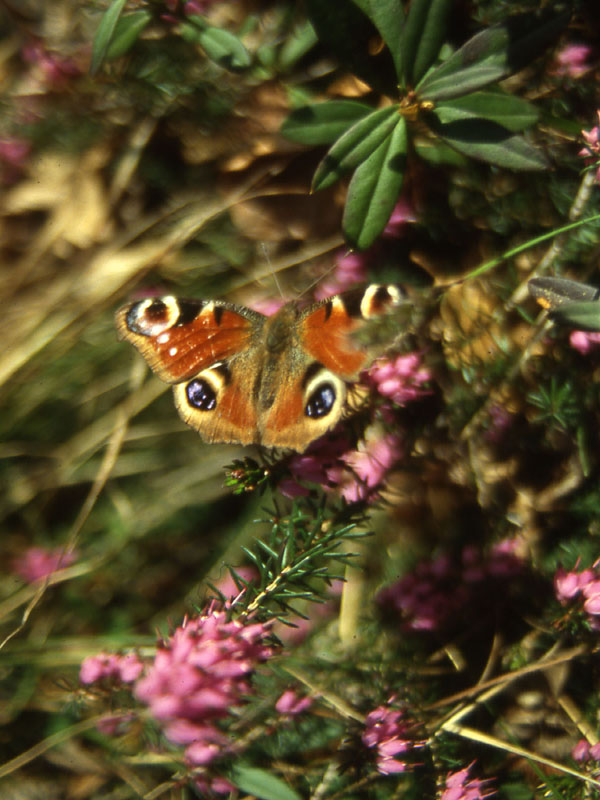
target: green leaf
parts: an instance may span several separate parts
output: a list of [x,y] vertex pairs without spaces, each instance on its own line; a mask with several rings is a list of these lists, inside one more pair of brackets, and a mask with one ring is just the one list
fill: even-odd
[[550,312],[549,316],[554,320],[578,329],[594,332],[600,331],[600,304],[597,300],[592,302],[570,303],[562,306],[556,310]]
[[443,124],[471,118],[483,118],[498,123],[511,132],[517,132],[531,126],[537,121],[539,114],[535,106],[520,98],[497,91],[483,91],[472,93],[463,97],[438,103],[433,112]]
[[513,133],[503,126],[488,120],[477,118],[471,118],[445,124],[436,123],[431,125],[431,129],[446,143],[464,155],[514,170],[540,170],[549,167],[542,152],[534,147],[523,137]]
[[543,308],[553,310],[567,304],[600,301],[600,288],[586,284],[562,278],[543,277],[531,279],[528,283],[528,288],[531,296],[535,298]]
[[389,135],[398,122],[398,112],[396,106],[391,106],[373,112],[357,122],[335,142],[317,168],[313,180],[312,187],[314,191],[326,188],[334,183],[346,172],[356,167],[369,157]]
[[241,765],[236,765],[228,776],[230,781],[246,794],[254,796],[263,800],[302,800],[299,794],[294,791],[286,782],[264,770],[257,768]]
[[401,0],[364,0],[360,2],[355,1],[371,19],[389,50],[393,59],[397,77],[400,82],[402,75],[402,63],[401,56],[403,31],[405,16]]
[[366,161],[357,168],[349,186],[343,220],[343,229],[350,245],[359,249],[365,249],[373,243],[384,229],[401,191],[405,171],[407,144],[407,131],[405,118],[399,118],[395,128]]
[[452,0],[411,0],[401,47],[402,67],[402,72],[410,86],[416,85],[434,62],[447,35],[447,20],[449,11],[453,4]]
[[287,71],[317,43],[318,39],[317,35],[312,25],[308,21],[304,21],[295,27],[291,34],[287,37],[282,46],[279,55],[279,64],[282,69]]
[[551,11],[531,14],[516,15],[500,25],[493,26],[475,35],[438,67],[425,75],[417,88],[420,99],[436,101],[458,97],[481,88],[521,69],[539,55],[558,35],[568,21],[570,15],[568,11],[555,15]]
[[105,54],[105,59],[110,60],[115,59],[125,54],[136,41],[152,19],[152,15],[147,11],[142,10],[122,17],[119,19],[115,28],[113,37]]
[[283,135],[294,141],[308,145],[318,145],[329,144],[335,141],[356,122],[372,112],[372,107],[360,102],[339,100],[319,103],[301,107],[293,111],[282,124],[280,131]]
[[190,15],[187,22],[181,24],[179,30],[185,39],[199,44],[204,50],[208,58],[226,69],[234,71],[248,68],[252,64],[250,55],[240,40],[229,31],[207,25],[204,19],[196,15]]
[[91,62],[90,69],[90,74],[95,75],[103,62],[110,44],[120,15],[125,5],[126,0],[113,0],[106,12],[103,16],[93,41]]

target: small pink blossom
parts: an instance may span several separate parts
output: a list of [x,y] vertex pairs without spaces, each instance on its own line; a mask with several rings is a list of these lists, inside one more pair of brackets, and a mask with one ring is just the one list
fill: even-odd
[[321,300],[343,292],[356,285],[366,281],[370,257],[365,253],[352,252],[351,253],[344,252],[338,254],[333,273],[324,281],[320,283],[315,292],[316,299]]
[[143,670],[143,664],[135,652],[122,655],[107,653],[101,653],[96,655],[85,658],[80,669],[80,681],[86,685],[103,680],[114,680],[126,683],[132,683],[139,678]]
[[404,760],[398,760],[396,756],[408,754],[417,747],[422,746],[422,742],[417,741],[410,737],[409,732],[411,727],[405,718],[404,711],[393,709],[388,705],[382,705],[370,712],[365,719],[365,729],[362,735],[362,742],[367,748],[376,750],[376,765],[379,772],[386,775],[403,772],[409,769],[409,764]]
[[569,342],[571,346],[583,355],[587,355],[592,350],[597,348],[600,343],[600,332],[572,331],[569,337]]
[[417,353],[409,353],[392,359],[382,358],[375,361],[367,373],[379,393],[397,405],[404,405],[431,394],[431,390],[426,386],[432,379],[431,371],[421,366],[421,355]]
[[166,737],[175,743],[186,745],[186,758],[191,764],[205,766],[231,749],[231,745],[215,722],[230,715],[233,708],[243,704],[244,698],[251,690],[249,679],[257,664],[271,657],[272,648],[264,643],[269,629],[263,624],[228,620],[226,612],[212,607],[204,615],[185,621],[158,650],[154,662],[136,684],[135,693],[137,698],[148,705],[151,713],[161,723]]
[[568,44],[559,51],[556,56],[554,72],[559,75],[566,75],[572,78],[578,78],[590,69],[588,61],[592,52],[592,48],[587,45],[581,44]]
[[361,444],[359,449],[347,452],[341,458],[342,464],[327,469],[327,476],[330,483],[338,486],[340,492],[347,502],[357,502],[363,500],[374,500],[377,496],[377,490],[384,481],[388,471],[404,456],[404,444],[400,437],[390,434],[381,437],[372,439]]
[[571,755],[574,760],[581,763],[589,760],[590,752],[590,746],[589,742],[585,739],[580,739],[572,749],[571,751]]
[[298,715],[306,710],[311,706],[313,702],[312,698],[307,696],[301,698],[294,690],[290,689],[285,691],[277,701],[275,707],[276,711],[280,713],[294,716]]
[[126,732],[130,722],[135,718],[135,714],[114,714],[116,715],[106,716],[98,722],[96,727],[99,732],[107,736],[118,736],[122,735]]
[[[587,165],[592,165],[597,164],[600,154],[600,124],[587,131],[583,129],[581,133],[586,146],[579,151],[579,155],[583,157]],[[600,166],[596,173],[596,179],[600,182]],[[596,112],[600,123],[600,111]]]
[[495,790],[487,791],[490,780],[469,779],[469,774],[473,764],[461,770],[447,775],[445,788],[441,796],[440,800],[480,800],[495,793]]
[[236,789],[229,781],[219,776],[212,776],[202,775],[194,779],[194,783],[200,792],[202,797],[211,797],[215,795],[228,795],[234,793]]
[[37,67],[45,84],[54,89],[64,88],[71,80],[81,74],[81,69],[73,59],[64,57],[47,49],[40,40],[32,40],[23,49],[22,54],[24,61]]
[[40,547],[31,547],[12,561],[12,571],[25,581],[31,583],[45,578],[60,569],[66,568],[76,560],[76,552],[65,552],[62,548],[48,549]]
[[403,232],[407,224],[417,222],[418,218],[414,209],[406,197],[402,196],[397,202],[384,229],[382,236],[389,238],[399,238]]

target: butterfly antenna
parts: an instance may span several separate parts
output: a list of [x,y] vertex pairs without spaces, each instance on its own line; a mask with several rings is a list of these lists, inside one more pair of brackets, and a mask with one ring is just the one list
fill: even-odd
[[275,284],[280,295],[281,299],[285,300],[284,294],[281,287],[277,274],[273,267],[270,257],[264,242],[260,246],[263,253],[264,258],[268,265]]

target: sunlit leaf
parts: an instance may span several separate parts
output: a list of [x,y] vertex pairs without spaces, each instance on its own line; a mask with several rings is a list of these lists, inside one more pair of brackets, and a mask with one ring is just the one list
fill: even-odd
[[204,50],[208,58],[215,62],[225,69],[234,70],[240,70],[245,69],[251,65],[251,57],[239,38],[229,31],[207,25],[203,18],[195,15],[188,16],[189,22],[183,23],[180,27],[182,34],[187,40],[197,42]]
[[147,26],[152,18],[151,13],[141,10],[122,17],[118,21],[111,41],[105,55],[105,60],[110,60],[115,59],[125,54],[138,39],[141,33]]
[[394,130],[361,166],[357,168],[349,186],[343,221],[343,228],[348,241],[352,246],[362,249],[369,247],[383,231],[400,193],[404,178],[407,144],[406,121],[400,117]]
[[339,138],[350,126],[374,110],[366,104],[347,100],[336,100],[304,106],[294,110],[284,122],[281,128],[281,133],[292,140],[307,145],[318,145],[329,144]]
[[298,25],[286,39],[283,44],[279,53],[279,64],[281,68],[285,70],[289,69],[313,47],[317,43],[318,39],[317,35],[311,23],[303,20],[302,24]]
[[370,156],[389,135],[397,123],[398,119],[397,108],[392,106],[373,112],[356,123],[339,139],[335,143],[321,162],[317,169],[313,179],[313,191],[323,189],[333,184],[346,172],[358,166]]
[[113,1],[103,16],[93,41],[90,71],[92,75],[96,74],[104,60],[115,30],[118,20],[127,0],[113,0]]
[[263,800],[301,800],[301,798],[286,782],[266,771],[258,768],[240,765],[236,765],[229,776],[229,780],[245,793]]

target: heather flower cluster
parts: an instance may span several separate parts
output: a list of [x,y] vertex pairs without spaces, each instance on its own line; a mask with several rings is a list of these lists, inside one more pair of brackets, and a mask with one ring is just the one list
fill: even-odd
[[12,561],[12,571],[26,582],[31,583],[45,578],[60,569],[67,567],[76,560],[76,552],[65,552],[63,548],[48,549],[41,547],[31,547]]
[[394,435],[375,435],[360,444],[359,449],[350,449],[345,435],[322,438],[310,447],[305,453],[292,457],[288,466],[291,477],[281,482],[279,488],[287,497],[308,496],[310,492],[305,483],[321,485],[326,491],[337,491],[349,502],[365,501],[372,502],[378,498],[378,492],[388,472],[404,455],[403,439]]
[[403,629],[414,631],[438,631],[450,623],[455,623],[461,614],[467,612],[474,604],[489,601],[495,594],[489,590],[492,583],[522,573],[523,563],[515,551],[515,544],[511,539],[496,547],[487,558],[477,548],[469,546],[463,548],[461,562],[457,564],[447,554],[430,561],[421,561],[414,571],[381,591],[376,598],[382,610],[395,612],[401,617]]
[[580,763],[585,763],[591,761],[600,761],[600,742],[592,745],[585,739],[580,739],[571,751],[571,755],[574,760]]
[[587,568],[580,571],[576,570],[566,571],[563,567],[559,567],[554,577],[554,586],[556,597],[563,606],[578,600],[587,616],[587,620],[593,630],[600,630],[600,579],[599,562],[596,562],[592,568]]
[[421,366],[421,356],[417,353],[410,353],[390,359],[382,358],[375,361],[367,374],[379,393],[397,405],[403,405],[418,400],[432,393],[427,385],[432,379],[431,371]]
[[452,773],[447,776],[444,790],[442,793],[440,800],[481,800],[494,794],[494,790],[489,790],[489,780],[470,779],[469,774],[473,764],[472,764],[462,770]]
[[596,332],[578,331],[571,331],[569,338],[569,344],[582,355],[586,355],[591,351],[597,348],[600,344],[600,333]]
[[109,681],[113,682],[134,683],[140,676],[144,667],[143,663],[135,653],[130,653],[123,655],[111,653],[102,653],[85,658],[80,669],[80,681],[87,685],[101,681],[105,682]]
[[376,750],[376,765],[379,772],[385,775],[403,772],[410,768],[407,761],[397,758],[408,754],[424,743],[416,741],[408,735],[410,727],[402,710],[393,709],[387,705],[381,705],[367,715],[365,722],[365,729],[361,738],[365,747]]
[[232,708],[240,705],[251,690],[249,679],[257,664],[269,658],[273,649],[264,643],[268,633],[268,626],[258,623],[243,624],[240,620],[228,620],[225,611],[212,609],[204,615],[185,621],[158,650],[154,662],[135,686],[135,696],[148,705],[152,716],[159,721],[168,740],[186,747],[185,754],[188,761],[195,765],[206,765],[230,750],[230,741],[216,725],[217,720],[230,716]]

